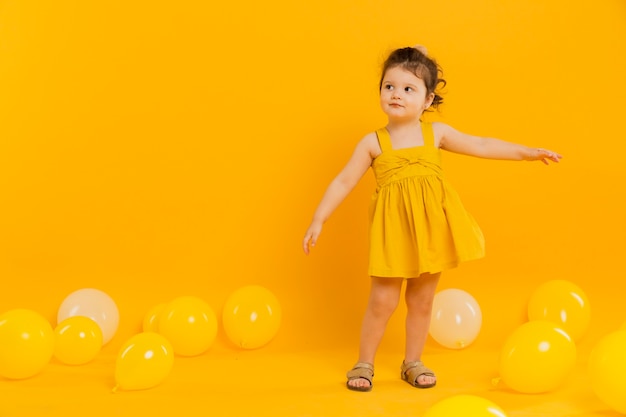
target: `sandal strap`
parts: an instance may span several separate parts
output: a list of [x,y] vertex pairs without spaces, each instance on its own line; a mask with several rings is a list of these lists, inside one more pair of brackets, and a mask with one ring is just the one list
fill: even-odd
[[372,383],[372,379],[374,375],[374,368],[372,364],[364,362],[357,362],[351,370],[347,372],[346,376],[350,380],[361,378],[365,379]]
[[418,378],[422,375],[436,377],[433,371],[425,366],[422,361],[411,361],[413,362],[403,363],[401,368],[403,375],[406,375],[407,379],[411,381],[414,385],[416,383]]

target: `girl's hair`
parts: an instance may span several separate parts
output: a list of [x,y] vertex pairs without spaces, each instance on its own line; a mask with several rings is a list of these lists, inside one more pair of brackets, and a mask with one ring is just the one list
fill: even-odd
[[425,48],[421,47],[405,47],[393,51],[384,62],[379,87],[381,90],[384,77],[388,70],[395,67],[400,67],[411,72],[424,81],[427,90],[427,94],[434,93],[435,95],[432,103],[431,108],[438,108],[443,101],[443,97],[438,94],[438,89],[439,85],[446,86],[446,81],[439,76],[443,72],[435,60],[427,56]]

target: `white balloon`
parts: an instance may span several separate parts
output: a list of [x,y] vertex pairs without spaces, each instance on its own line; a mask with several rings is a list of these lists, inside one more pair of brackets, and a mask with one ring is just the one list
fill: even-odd
[[461,349],[467,347],[475,340],[479,333],[482,323],[482,313],[480,307],[475,299],[468,293],[459,289],[447,289],[436,293],[433,302],[432,316],[429,331],[434,340],[445,347],[455,349]]
[[101,329],[103,338],[103,345],[110,341],[116,333],[119,322],[119,312],[116,304],[112,298],[107,294],[100,290],[91,288],[86,288],[75,291],[67,296],[60,305],[57,315],[57,323],[61,322],[67,318],[75,316],[82,316],[87,317],[95,321]]

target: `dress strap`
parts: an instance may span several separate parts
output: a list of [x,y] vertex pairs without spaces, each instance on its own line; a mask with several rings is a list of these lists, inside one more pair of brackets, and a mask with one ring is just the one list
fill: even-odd
[[383,152],[387,151],[392,150],[391,138],[389,133],[385,127],[376,130],[376,134],[378,138],[378,141],[382,151]]
[[431,123],[422,122],[421,124],[424,143],[425,146],[434,146],[435,142],[434,137],[434,133],[433,128]]

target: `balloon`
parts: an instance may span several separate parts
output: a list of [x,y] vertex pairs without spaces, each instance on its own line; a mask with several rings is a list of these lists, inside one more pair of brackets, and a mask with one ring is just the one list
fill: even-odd
[[158,323],[158,332],[167,338],[171,343],[176,354],[183,356],[197,356],[208,350],[215,340],[217,333],[217,318],[211,307],[200,298],[191,296],[183,296],[175,299],[168,303],[159,314]]
[[224,328],[227,336],[235,345],[247,349],[259,348],[272,340],[278,331],[281,320],[281,307],[275,295],[264,287],[253,285],[240,288],[231,294],[224,305],[222,319]]
[[119,322],[119,314],[117,306],[113,299],[105,293],[96,289],[87,288],[78,290],[70,294],[64,299],[59,308],[57,315],[57,324],[69,317],[78,316],[82,316],[87,317],[95,321],[99,326],[102,332],[103,338],[103,344],[108,343],[113,337],[117,330]]
[[97,323],[88,317],[80,316],[69,317],[58,324],[54,331],[55,337],[54,357],[61,362],[68,365],[80,365],[88,362],[95,358],[97,354],[101,351],[103,338],[101,330]]
[[552,280],[544,283],[534,290],[530,298],[528,306],[528,316],[529,320],[546,320],[551,321],[557,324],[571,336],[574,341],[580,340],[587,330],[590,322],[590,305],[586,294],[577,286],[569,281],[561,280]]
[[427,410],[423,417],[452,417],[457,416],[480,417],[506,417],[505,412],[496,404],[484,398],[472,395],[456,395],[443,399],[436,403]]
[[146,314],[144,318],[142,327],[144,332],[152,331],[153,332],[158,332],[158,321],[159,315],[163,310],[166,304],[162,303],[151,308]]
[[593,348],[590,355],[588,366],[590,383],[595,394],[607,405],[616,411],[622,414],[626,414],[626,361],[624,355],[626,351],[626,330],[618,330],[607,335],[600,339]]
[[459,349],[464,348],[471,344],[479,334],[482,323],[482,313],[480,307],[475,299],[471,295],[464,291],[459,289],[447,289],[436,293],[433,302],[432,315],[429,332],[435,341],[447,348]]
[[25,309],[14,309],[0,315],[0,376],[11,379],[21,379],[28,378],[37,374],[49,363],[52,357],[54,348],[54,334],[51,324],[41,315],[33,311]]
[[170,374],[174,361],[174,352],[172,346],[166,338],[159,334],[152,332],[144,332],[133,336],[120,348],[115,364],[115,380],[116,384],[113,390],[139,390],[152,388],[161,383]]
[[576,357],[576,347],[571,337],[554,323],[548,321],[536,320],[524,324],[519,327],[509,336],[501,350],[500,363],[500,375],[502,379],[510,388],[519,392],[532,394],[550,391],[560,386],[566,379],[575,365]]

